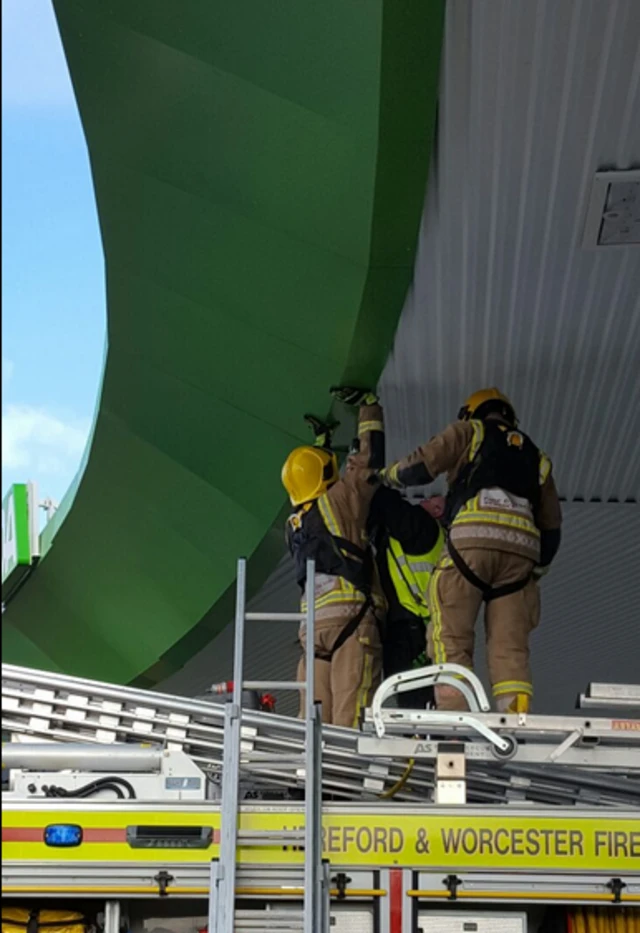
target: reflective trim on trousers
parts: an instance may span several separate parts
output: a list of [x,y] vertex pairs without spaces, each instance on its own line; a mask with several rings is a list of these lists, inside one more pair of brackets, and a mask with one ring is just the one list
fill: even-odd
[[361,710],[366,709],[369,704],[369,696],[372,685],[372,666],[373,660],[370,652],[365,650],[364,653],[364,660],[362,682],[358,692],[353,724],[353,728],[358,728]]
[[431,577],[429,591],[429,602],[431,617],[431,631],[434,653],[433,663],[440,664],[446,662],[446,652],[445,647],[442,641],[442,609],[439,600],[437,589],[439,579],[443,569],[439,567],[434,572]]
[[514,694],[521,693],[529,696],[533,696],[533,687],[530,682],[510,681],[504,681],[493,684],[492,688],[492,692],[495,697],[507,694]]

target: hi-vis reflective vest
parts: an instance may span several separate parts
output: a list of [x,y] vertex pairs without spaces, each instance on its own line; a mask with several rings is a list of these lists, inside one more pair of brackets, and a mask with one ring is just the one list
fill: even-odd
[[387,558],[389,573],[399,601],[403,608],[426,621],[430,618],[427,596],[431,575],[438,561],[444,545],[444,533],[440,527],[437,542],[429,552],[419,555],[407,555],[398,541],[390,536],[387,549]]

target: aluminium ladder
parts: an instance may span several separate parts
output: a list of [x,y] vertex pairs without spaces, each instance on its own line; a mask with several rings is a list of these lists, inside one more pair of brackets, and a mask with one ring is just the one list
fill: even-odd
[[[362,736],[357,749],[364,754],[434,761],[436,781],[434,801],[440,803],[467,803],[466,763],[496,760],[515,763],[524,789],[531,780],[544,775],[530,766],[568,764],[584,772],[581,776],[582,794],[591,787],[591,803],[603,802],[612,789],[629,794],[638,806],[640,790],[640,720],[538,716],[525,713],[493,713],[483,686],[473,671],[455,664],[440,664],[400,673],[387,678],[375,692],[371,708],[365,711]],[[386,700],[400,693],[438,685],[453,686],[466,701],[467,711],[392,709],[384,706]],[[640,688],[628,685],[592,683],[579,700],[581,706],[621,706],[640,709]],[[568,776],[561,771],[552,778],[561,781]],[[431,738],[435,729],[437,740]]]
[[[494,732],[518,739],[515,757],[498,759],[491,745],[466,718],[459,724],[446,724],[438,713],[437,728],[425,725],[427,711],[405,711],[424,723],[402,723],[397,710],[384,708],[385,734],[381,739],[375,733],[371,710],[366,712],[362,732],[330,726],[323,727],[322,787],[336,799],[365,802],[391,796],[398,802],[429,802],[436,787],[435,763],[438,743],[423,741],[417,757],[410,743],[416,733],[465,740],[468,802],[483,804],[500,804],[522,801],[547,805],[640,806],[640,721],[595,715],[588,718],[553,716],[505,716],[482,712],[472,714]],[[73,743],[142,743],[184,751],[205,774],[215,795],[222,770],[225,707],[219,704],[108,684],[3,664],[2,673],[3,730],[15,741],[53,741]],[[250,782],[252,798],[277,799],[305,785],[305,724],[302,720],[244,709],[242,718],[240,767],[243,779]],[[383,744],[404,734],[405,747],[395,743],[383,754]],[[415,761],[410,773],[406,775],[408,758]]]
[[[307,613],[258,613],[246,612],[246,561],[242,558],[238,563],[236,591],[233,691],[232,701],[224,707],[224,725],[221,809],[221,835],[219,859],[211,862],[208,933],[240,933],[246,929],[254,929],[252,915],[236,910],[236,875],[238,843],[253,846],[271,846],[291,842],[304,843],[304,895],[302,924],[298,916],[278,911],[265,913],[261,928],[276,933],[294,931],[305,933],[329,933],[329,884],[328,869],[322,862],[322,726],[320,705],[315,702],[314,652],[315,636],[314,561],[307,561]],[[242,727],[242,693],[248,682],[243,682],[245,625],[246,621],[296,621],[306,623],[306,679],[305,683],[259,682],[253,685],[258,689],[289,689],[305,691],[305,821],[303,840],[298,831],[249,833],[238,828],[239,816],[239,791]]]
[[[363,732],[331,726],[323,727],[322,788],[336,799],[365,802],[391,796],[398,802],[432,802],[438,783],[437,768],[438,742],[429,736],[465,742],[467,801],[482,804],[529,803],[545,805],[640,806],[640,721],[601,715],[575,716],[504,715],[487,712],[485,706],[453,722],[445,713],[425,710],[401,711],[383,706],[400,688],[415,689],[417,677],[424,683],[452,675],[449,665],[396,675],[381,686],[364,718]],[[144,743],[183,751],[202,769],[216,793],[223,768],[225,705],[7,665],[2,666],[2,728],[13,740],[106,743]],[[306,774],[306,724],[301,720],[264,712],[243,710],[240,728],[240,771],[256,795],[270,800],[304,786]],[[595,684],[590,686],[586,705],[605,705],[630,710],[640,692],[637,687]],[[265,622],[274,616],[255,614],[251,617]],[[472,700],[479,694],[469,681]],[[408,774],[407,760],[414,762]],[[415,734],[422,740],[416,748]]]
[[[532,715],[500,717],[480,711],[473,716],[496,732],[518,738],[517,754],[511,759],[497,759],[490,743],[468,723],[445,725],[439,713],[434,735],[466,739],[468,802],[496,804],[523,801],[547,805],[640,806],[640,721],[596,716],[588,718]],[[13,740],[106,743],[142,743],[184,751],[201,768],[216,793],[223,766],[224,705],[7,665],[2,666],[2,728]],[[422,745],[420,755],[403,754],[397,742],[384,756],[381,745],[368,749],[362,741],[373,733],[372,711],[366,711],[363,732],[331,726],[323,727],[322,787],[337,800],[368,801],[391,795],[398,802],[426,802],[432,799],[437,781],[435,773],[436,743]],[[305,723],[298,719],[262,712],[242,711],[240,772],[251,785],[253,798],[275,799],[305,785]],[[379,744],[398,734],[416,735],[415,723],[401,725],[398,710],[384,709],[385,737],[375,739]],[[405,711],[420,719],[433,711]],[[576,738],[572,747],[561,748],[570,736]],[[407,777],[407,759],[415,761]],[[417,672],[410,672],[401,676],[415,678]]]

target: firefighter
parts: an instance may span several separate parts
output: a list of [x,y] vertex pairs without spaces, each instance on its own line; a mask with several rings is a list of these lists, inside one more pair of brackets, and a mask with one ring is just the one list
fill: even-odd
[[[336,454],[330,448],[332,426],[307,416],[316,433],[316,445],[296,448],[287,458],[282,471],[282,480],[294,510],[286,522],[287,543],[296,565],[297,580],[303,591],[302,608],[305,612],[306,560],[315,559],[316,699],[321,702],[323,722],[350,727],[357,727],[361,710],[368,705],[373,692],[380,683],[382,652],[379,626],[385,607],[367,535],[369,508],[377,487],[371,480],[384,463],[384,435],[382,411],[374,392],[341,386],[330,391],[337,400],[359,408],[357,449],[347,459],[344,475],[340,476]],[[302,656],[298,669],[298,681],[305,680],[305,629],[303,624],[300,631]]]
[[[512,404],[497,388],[474,392],[462,407],[457,420],[423,446],[381,474],[386,483],[400,487],[426,484],[446,471],[449,486],[446,509],[447,544],[431,580],[429,598],[431,613],[427,645],[434,663],[453,662],[472,668],[475,623],[482,601],[486,603],[485,621],[489,674],[498,711],[527,712],[533,692],[529,662],[529,636],[540,620],[538,580],[549,568],[560,544],[561,510],[549,459],[519,427]],[[454,686],[436,686],[436,701],[439,709],[466,709],[466,703]]]
[[[387,603],[387,611],[383,642],[383,667],[384,677],[430,664],[426,652],[426,627],[429,621],[429,610],[427,596],[431,575],[439,559],[444,543],[444,534],[436,518],[443,514],[442,497],[434,497],[419,504],[411,504],[398,491],[385,486],[379,486],[372,501],[369,520],[380,580]],[[407,709],[423,709],[433,704],[433,691],[430,687],[397,694],[398,706]]]

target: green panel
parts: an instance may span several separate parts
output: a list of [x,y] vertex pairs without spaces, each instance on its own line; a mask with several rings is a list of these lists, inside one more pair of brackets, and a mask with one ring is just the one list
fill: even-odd
[[3,585],[10,573],[21,565],[29,565],[31,561],[31,549],[29,535],[29,522],[27,492],[27,485],[21,483],[12,485],[2,502],[2,542],[3,546],[2,559],[2,581]]
[[385,362],[410,279],[434,129],[443,4],[432,0],[277,0],[188,0],[110,0],[55,0],[56,13],[85,129],[93,172],[106,261],[109,345],[91,450],[70,508],[36,572],[8,608],[5,618],[24,637],[11,640],[8,657],[17,663],[41,663],[91,677],[152,684],[182,664],[229,620],[237,556],[248,555],[251,589],[261,585],[282,552],[280,467],[290,448],[305,438],[304,411],[328,412],[328,385],[345,379],[375,383]]

